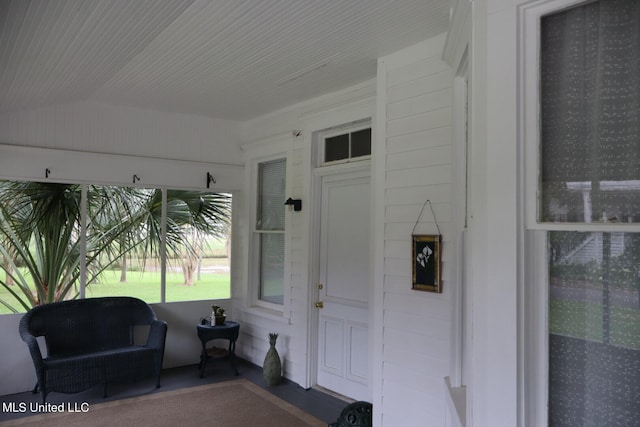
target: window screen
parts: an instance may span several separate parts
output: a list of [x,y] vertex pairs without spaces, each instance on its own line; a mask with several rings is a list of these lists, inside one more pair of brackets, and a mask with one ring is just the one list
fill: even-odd
[[256,228],[260,230],[284,230],[284,225],[285,205],[284,207],[285,193],[286,161],[282,159],[259,164],[259,180],[258,211]]
[[542,194],[540,219],[545,222],[640,222],[640,3],[636,0],[617,0],[613,1],[599,1],[544,17],[542,21],[541,60],[541,186]]
[[637,426],[640,419],[640,264],[640,232],[612,232],[613,227],[598,227],[599,223],[639,223],[640,218],[640,3],[636,0],[604,0],[592,2],[545,17],[541,21],[541,208],[539,216],[543,222],[593,223],[594,232],[572,231],[548,231],[549,304],[549,426]]
[[277,304],[283,304],[284,296],[284,237],[285,215],[286,159],[279,159],[258,164],[258,195],[255,244],[257,245],[256,258],[259,280],[258,299],[264,301]]

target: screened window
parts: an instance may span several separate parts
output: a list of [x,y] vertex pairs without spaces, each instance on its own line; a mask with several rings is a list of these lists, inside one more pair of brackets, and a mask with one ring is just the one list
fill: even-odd
[[[86,297],[116,296],[134,296],[151,303],[166,301],[211,300],[230,297],[230,279],[228,254],[231,219],[231,195],[198,191],[38,182],[0,181],[0,312],[25,311],[33,305],[80,297],[83,292]],[[82,266],[86,266],[84,283],[82,277]],[[163,218],[163,206],[167,207]]]
[[549,246],[549,411],[550,426],[636,426],[640,417],[640,334],[640,234],[636,233],[555,231],[548,234]]
[[286,159],[278,159],[258,164],[258,194],[255,230],[258,248],[258,280],[259,284],[258,295],[259,300],[282,305],[284,298],[284,235],[285,213]]
[[640,222],[640,3],[635,0],[617,0],[613,1],[598,1],[542,18],[541,99],[541,182],[542,200],[539,218],[544,222]]
[[[549,426],[637,426],[640,416],[640,247],[640,213],[640,3],[636,0],[604,0],[592,2],[543,17],[541,24],[541,143],[539,220],[543,223],[569,223],[547,233],[549,301],[549,367],[548,390]],[[616,231],[616,223],[627,223],[625,230]]]

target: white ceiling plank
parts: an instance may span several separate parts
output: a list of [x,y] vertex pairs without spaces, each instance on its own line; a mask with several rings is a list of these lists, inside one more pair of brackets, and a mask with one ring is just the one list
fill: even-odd
[[0,113],[77,101],[90,101],[235,120],[244,120],[374,78],[377,58],[447,31],[449,0],[165,0],[55,0],[3,0],[0,4]]

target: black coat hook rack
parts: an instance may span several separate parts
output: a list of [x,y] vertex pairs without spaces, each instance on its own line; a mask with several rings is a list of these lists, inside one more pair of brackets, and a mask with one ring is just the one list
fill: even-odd
[[216,181],[214,177],[208,172],[207,173],[207,188],[210,188],[210,185],[211,183],[216,184]]

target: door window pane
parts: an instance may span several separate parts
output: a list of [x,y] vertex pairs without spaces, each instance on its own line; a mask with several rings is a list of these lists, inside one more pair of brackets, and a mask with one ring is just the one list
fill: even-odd
[[369,128],[358,131],[351,133],[351,157],[357,157],[366,156],[371,154],[371,129]]
[[349,134],[344,134],[342,135],[336,136],[325,139],[325,162],[348,159],[349,157]]

